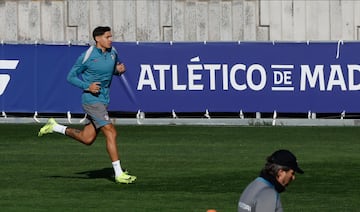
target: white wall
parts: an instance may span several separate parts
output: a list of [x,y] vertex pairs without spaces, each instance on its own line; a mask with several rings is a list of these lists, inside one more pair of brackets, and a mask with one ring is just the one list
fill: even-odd
[[253,41],[274,40],[300,41],[309,40],[355,40],[359,39],[360,13],[360,1],[344,0],[112,0],[5,0],[0,0],[0,40],[9,41],[32,42],[36,40],[50,42],[59,42],[71,40],[85,42],[92,41],[91,32],[94,27],[100,25],[108,25],[113,28],[114,40],[120,41],[214,41],[249,40]]

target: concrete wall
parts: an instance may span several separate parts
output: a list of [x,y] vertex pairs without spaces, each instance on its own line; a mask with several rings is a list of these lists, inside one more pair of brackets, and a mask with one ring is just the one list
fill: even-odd
[[9,41],[32,42],[36,40],[50,42],[76,41],[85,42],[92,41],[91,32],[94,27],[100,25],[110,25],[113,29],[114,41],[214,41],[247,40],[257,41],[276,40],[301,41],[308,40],[355,40],[359,39],[360,13],[360,1],[344,0],[112,0],[0,0],[0,41]]

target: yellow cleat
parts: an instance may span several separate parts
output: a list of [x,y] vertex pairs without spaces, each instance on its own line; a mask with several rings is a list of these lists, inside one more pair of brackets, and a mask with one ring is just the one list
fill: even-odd
[[137,178],[136,176],[132,176],[124,172],[119,176],[115,177],[115,182],[118,183],[129,184],[134,183]]
[[46,124],[39,130],[38,135],[39,137],[42,136],[46,134],[53,133],[53,130],[54,126],[58,123],[54,120],[56,119],[50,118]]

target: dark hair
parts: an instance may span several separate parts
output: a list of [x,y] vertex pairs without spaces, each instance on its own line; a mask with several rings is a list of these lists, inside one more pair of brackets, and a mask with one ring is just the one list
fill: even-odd
[[280,170],[289,171],[290,169],[289,167],[283,166],[276,164],[267,162],[265,165],[265,166],[262,171],[263,171],[272,176],[277,177],[278,171]]
[[107,26],[100,26],[96,27],[93,31],[93,39],[96,41],[95,37],[97,36],[101,36],[102,35],[106,32],[111,31],[111,28]]
[[289,171],[290,169],[289,167],[281,165],[274,163],[273,158],[270,156],[266,158],[266,163],[264,168],[263,169],[266,173],[272,176],[277,177],[278,171],[280,170]]

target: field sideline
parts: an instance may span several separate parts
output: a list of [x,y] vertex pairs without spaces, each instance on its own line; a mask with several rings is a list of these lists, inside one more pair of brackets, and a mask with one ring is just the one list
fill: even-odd
[[264,158],[278,148],[289,149],[297,155],[300,165],[305,171],[305,175],[298,175],[295,181],[281,197],[285,212],[303,211],[310,212],[327,211],[358,211],[360,207],[360,144],[358,127],[269,127],[193,126],[118,126],[119,146],[123,166],[139,178],[137,183],[132,185],[118,185],[113,182],[111,164],[106,152],[104,137],[100,134],[97,141],[90,147],[82,145],[64,136],[56,134],[38,138],[37,132],[41,125],[33,124],[0,124],[0,210],[5,211],[113,211],[142,212],[146,211],[183,212],[204,212],[211,208],[219,212],[236,211],[238,198],[246,185],[257,176],[264,163]]

